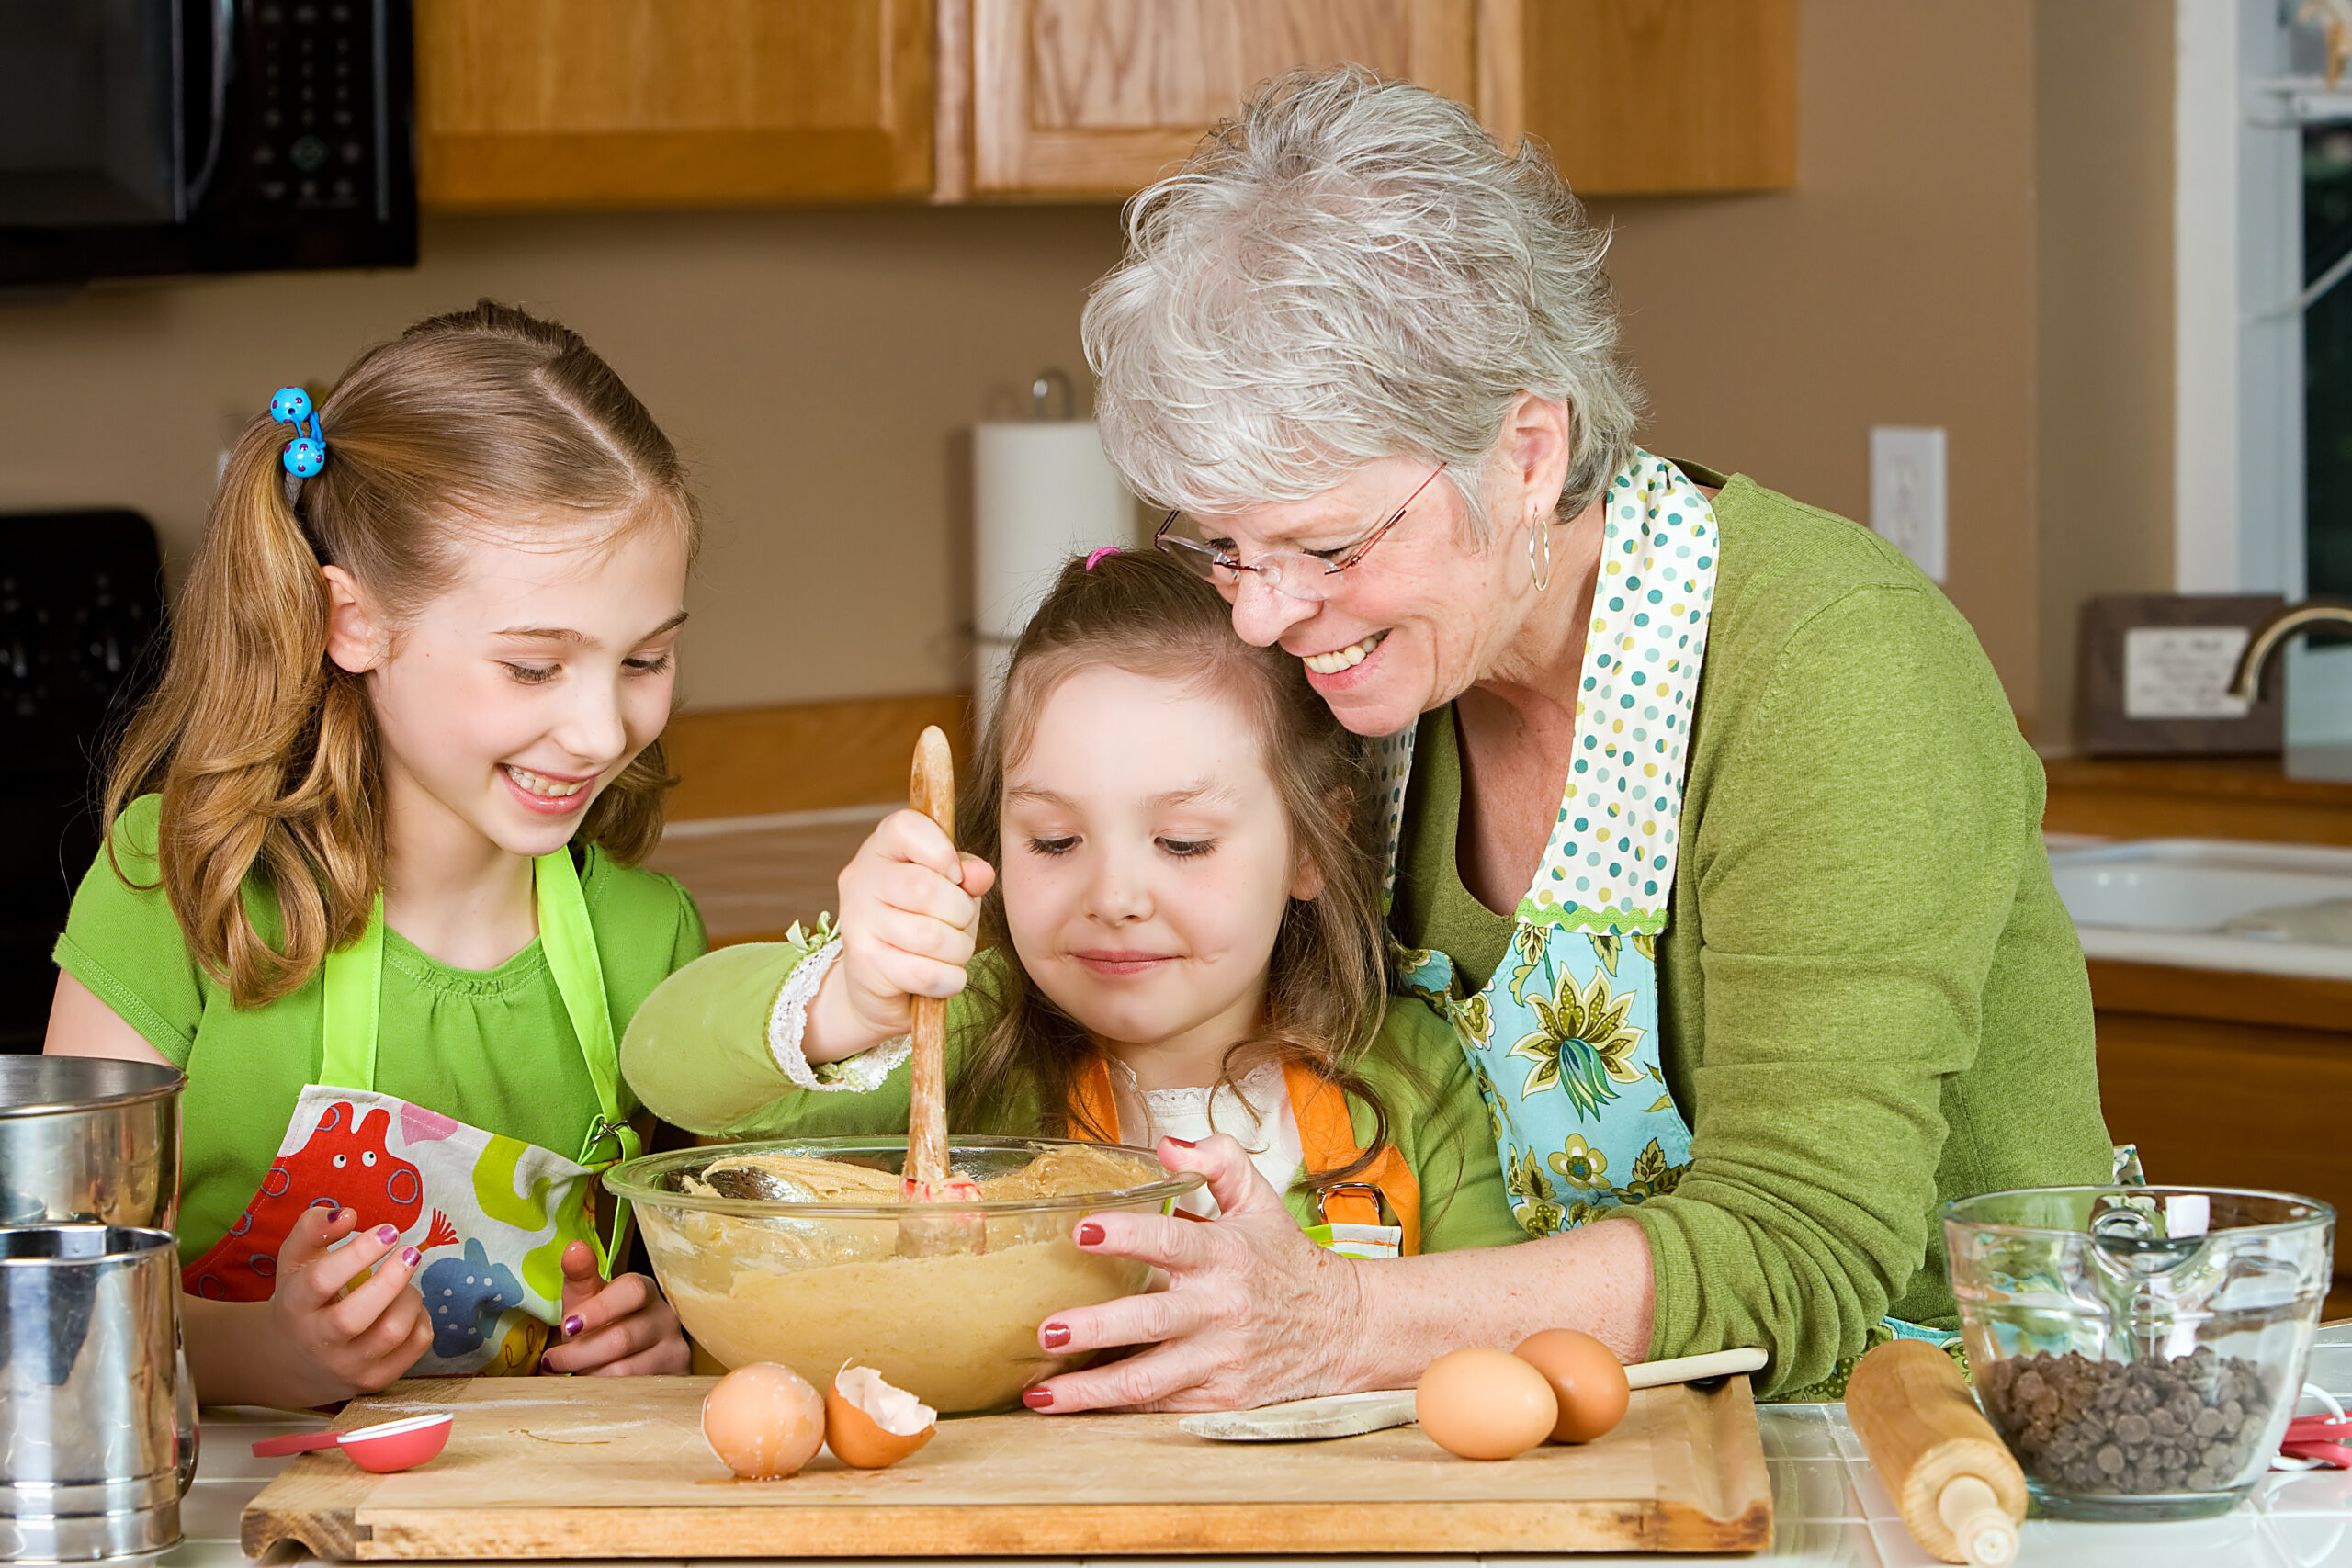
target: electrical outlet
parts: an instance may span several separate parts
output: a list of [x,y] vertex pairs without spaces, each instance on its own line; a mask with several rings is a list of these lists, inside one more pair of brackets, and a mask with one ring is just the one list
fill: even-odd
[[1872,427],[1871,432],[1871,529],[1904,551],[1929,578],[1940,583],[1946,576],[1946,433],[1942,427]]

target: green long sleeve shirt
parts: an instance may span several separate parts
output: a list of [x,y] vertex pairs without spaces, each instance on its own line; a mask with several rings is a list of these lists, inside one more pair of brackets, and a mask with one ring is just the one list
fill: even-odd
[[[1971,626],[1900,552],[1860,527],[1756,485],[1681,464],[1698,483],[1719,486],[1720,562],[1693,726],[1670,919],[1658,952],[1663,1066],[1676,1104],[1693,1131],[1691,1163],[1675,1190],[1628,1211],[1647,1235],[1656,1284],[1653,1359],[1752,1344],[1771,1352],[1766,1392],[1796,1390],[1824,1378],[1883,1315],[1956,1327],[1937,1209],[1953,1196],[2018,1186],[2106,1181],[2113,1167],[2097,1089],[2090,996],[2082,954],[2039,838],[2044,778]],[[1502,959],[1511,925],[1467,893],[1455,857],[1462,776],[1448,709],[1424,718],[1408,793],[1394,926],[1405,945],[1446,951],[1469,987],[1482,986]]]
[[[768,1042],[769,1020],[785,980],[809,949],[799,942],[742,944],[716,951],[679,970],[658,987],[633,1016],[620,1049],[621,1068],[634,1092],[665,1120],[700,1134],[730,1138],[812,1137],[904,1133],[910,1115],[909,1074],[901,1067],[870,1089],[807,1089],[795,1085],[777,1064]],[[1413,1172],[1420,1191],[1423,1252],[1500,1245],[1525,1239],[1510,1211],[1482,1101],[1449,1027],[1419,1005],[1396,1005],[1386,1013],[1381,1045],[1352,1066],[1390,1111],[1389,1139]],[[1058,1133],[1059,1110],[1029,1104],[997,1107],[987,1132],[1014,1136]],[[969,990],[948,1004],[947,1070],[952,1083],[978,1019]],[[1377,1121],[1370,1105],[1350,1094],[1351,1121],[1359,1147],[1373,1148]],[[1318,1224],[1313,1194],[1301,1184],[1285,1196],[1301,1225]],[[840,1075],[820,1067],[820,1081]]]

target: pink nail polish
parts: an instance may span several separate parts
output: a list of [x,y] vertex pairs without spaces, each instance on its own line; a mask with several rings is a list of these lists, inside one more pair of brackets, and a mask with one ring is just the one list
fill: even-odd
[[1053,1403],[1053,1395],[1050,1390],[1040,1387],[1024,1391],[1022,1397],[1024,1404],[1029,1408],[1040,1410],[1049,1408]]
[[1058,1323],[1048,1323],[1042,1328],[1042,1342],[1048,1348],[1060,1348],[1068,1346],[1071,1338],[1071,1332],[1065,1325]]
[[1091,1221],[1080,1224],[1075,1234],[1075,1244],[1080,1247],[1088,1247],[1099,1245],[1103,1242],[1106,1234],[1102,1226]]
[[584,1329],[584,1319],[582,1315],[575,1314],[564,1317],[561,1325],[561,1332],[568,1337],[578,1337]]
[[379,1240],[388,1246],[399,1238],[399,1229],[389,1224],[379,1227],[376,1234]]
[[404,1249],[401,1254],[401,1261],[407,1268],[413,1269],[421,1262],[421,1251],[413,1246]]
[[1170,1136],[1165,1141],[1183,1148],[1193,1148],[1197,1146],[1196,1141]]

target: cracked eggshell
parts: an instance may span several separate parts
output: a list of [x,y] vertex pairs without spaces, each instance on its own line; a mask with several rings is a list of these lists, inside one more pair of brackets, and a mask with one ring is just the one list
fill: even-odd
[[739,1476],[755,1480],[779,1479],[796,1474],[818,1451],[825,1440],[826,1404],[810,1384],[787,1367],[757,1362],[729,1372],[707,1395],[702,1411],[703,1433],[717,1457]]
[[883,1469],[899,1462],[924,1446],[935,1433],[937,1414],[910,1393],[887,1383],[875,1369],[845,1365],[824,1397],[825,1438],[836,1457],[847,1465],[863,1469]]
[[1589,1334],[1570,1329],[1554,1329],[1538,1332],[1521,1343],[1513,1353],[1541,1372],[1553,1390],[1559,1413],[1550,1440],[1566,1444],[1589,1442],[1605,1435],[1623,1420],[1630,1405],[1630,1387],[1623,1367],[1609,1348]]

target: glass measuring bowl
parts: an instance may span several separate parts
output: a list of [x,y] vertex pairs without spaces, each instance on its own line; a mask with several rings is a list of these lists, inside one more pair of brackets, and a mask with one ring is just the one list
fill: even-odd
[[2221,1189],[2077,1187],[2009,1190],[1954,1201],[1943,1212],[1951,1276],[1980,1404],[2019,1462],[2044,1513],[2065,1518],[2138,1520],[2199,1517],[2228,1511],[2267,1470],[2295,1404],[2332,1269],[2333,1209],[2292,1194]]
[[[703,1147],[640,1157],[605,1174],[606,1190],[633,1203],[655,1272],[690,1336],[729,1368],[763,1360],[786,1365],[820,1389],[851,1359],[946,1414],[1005,1408],[1029,1385],[1091,1358],[1041,1349],[1036,1330],[1052,1314],[1142,1292],[1148,1279],[1148,1263],[1080,1251],[1070,1236],[1085,1215],[1106,1213],[1161,1213],[1204,1183],[1198,1174],[1172,1174],[1147,1149],[1057,1140],[954,1136],[949,1154],[954,1172],[986,1184],[1057,1150],[1085,1149],[1108,1157],[1124,1180],[1112,1190],[1045,1197],[922,1205],[711,1195],[705,1168],[729,1156],[782,1155],[841,1162],[895,1176],[907,1156],[904,1135],[783,1140]],[[930,1256],[900,1256],[901,1230],[910,1219],[967,1228],[973,1245]]]

